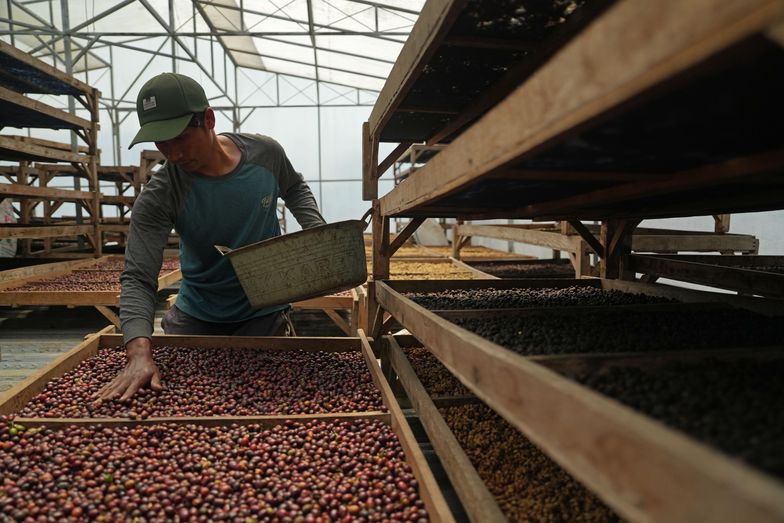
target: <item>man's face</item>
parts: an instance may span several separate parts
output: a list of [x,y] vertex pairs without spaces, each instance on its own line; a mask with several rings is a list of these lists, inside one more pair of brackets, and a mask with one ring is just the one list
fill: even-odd
[[209,145],[208,142],[208,132],[204,124],[202,118],[200,127],[189,125],[181,134],[176,137],[166,141],[154,142],[158,150],[165,156],[167,160],[175,164],[188,171],[198,171],[205,162]]

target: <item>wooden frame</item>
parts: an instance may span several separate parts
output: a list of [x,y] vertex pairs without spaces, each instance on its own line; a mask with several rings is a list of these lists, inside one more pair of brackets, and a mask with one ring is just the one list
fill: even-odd
[[[76,270],[88,268],[98,264],[105,260],[122,258],[122,256],[104,256],[104,257],[37,265],[0,272],[0,305],[9,306],[39,305],[58,306],[93,306],[119,329],[120,325],[119,316],[111,307],[119,307],[120,291],[18,291],[4,290],[22,284],[47,278],[66,275]],[[181,271],[177,269],[158,277],[158,290],[162,289],[181,279]]]
[[[5,63],[11,64],[10,88],[0,85],[0,100],[8,110],[0,117],[0,127],[9,125],[59,129],[69,129],[84,142],[85,146],[77,147],[37,138],[13,136],[0,136],[0,159],[20,161],[16,183],[3,191],[22,200],[20,207],[20,227],[0,226],[0,238],[23,238],[21,249],[23,255],[31,255],[32,239],[43,239],[43,249],[34,254],[50,254],[54,251],[52,237],[84,235],[96,258],[102,255],[102,239],[100,230],[101,208],[97,168],[100,152],[98,148],[99,112],[98,101],[101,93],[96,89],[4,42],[0,42],[0,53]],[[89,191],[65,191],[46,187],[51,177],[38,174],[39,188],[27,184],[31,174],[27,163],[32,160],[41,161],[69,162],[75,172],[88,178]],[[50,106],[27,95],[32,94],[70,95],[90,113],[88,118],[77,117],[71,112]],[[53,220],[53,215],[64,201],[76,201],[80,213],[83,208],[89,215],[85,225],[63,229],[56,228],[63,225],[60,220]],[[33,210],[39,201],[43,201],[43,228],[33,228]]]
[[[184,417],[180,418],[150,418],[143,420],[85,418],[81,419],[16,418],[16,422],[29,426],[58,426],[78,424],[113,426],[135,426],[166,422],[206,425],[228,425],[233,423],[271,425],[282,423],[289,420],[305,421],[315,419],[328,421],[339,419],[379,419],[389,424],[398,437],[413,472],[419,483],[420,495],[433,521],[453,522],[454,518],[418,445],[379,368],[364,332],[360,331],[360,336],[355,338],[224,337],[218,336],[153,336],[152,344],[182,345],[192,347],[228,347],[252,350],[326,350],[360,352],[389,412],[337,413],[326,415]],[[47,382],[78,366],[82,361],[96,354],[101,347],[114,346],[122,343],[122,336],[109,334],[112,327],[107,328],[88,337],[73,349],[11,389],[0,394],[0,413],[8,414],[19,410],[46,386]]]
[[472,464],[426,391],[402,350],[393,337],[384,336],[382,350],[385,354],[418,415],[433,446],[471,521],[476,522],[502,522],[506,520],[494,498]]
[[[496,210],[468,205],[439,206],[436,202],[469,186],[482,178],[496,175],[519,180],[546,180],[555,175],[550,171],[535,173],[508,171],[515,163],[618,108],[749,36],[761,33],[782,20],[781,4],[773,0],[701,0],[689,2],[687,10],[681,1],[670,0],[653,5],[643,0],[625,0],[616,4],[580,34],[537,72],[434,158],[380,200],[380,213],[384,216],[461,216],[467,218],[590,217],[614,214],[613,205],[634,198],[658,196],[717,185],[779,168],[784,161],[780,152],[701,167],[651,179],[646,176],[604,189],[587,189],[572,197],[536,200],[513,209]],[[690,210],[664,209],[662,216],[701,215],[732,211],[738,205],[707,198],[702,202],[691,201]],[[770,208],[781,204],[775,190],[769,190],[768,205],[762,205],[765,195],[755,194],[745,210]],[[655,216],[654,207],[641,208],[639,216]],[[776,179],[760,178],[763,187]],[[650,20],[650,25],[641,26],[639,20]],[[525,115],[525,125],[520,126],[520,115]]]
[[[736,291],[740,293],[778,298],[784,298],[784,272],[778,273],[765,271],[764,266],[773,266],[784,267],[784,256],[753,256],[731,257],[728,261],[725,256],[661,256],[632,254],[626,257],[625,263],[631,271],[642,273],[646,276],[662,277]],[[760,268],[752,268],[756,263],[762,264]]]
[[[784,517],[784,485],[704,446],[568,379],[457,326],[419,306],[396,291],[386,282],[376,282],[377,298],[383,309],[389,312],[430,350],[458,379],[570,473],[589,487],[624,517],[632,520],[701,521],[775,521]],[[631,290],[633,282],[622,282]]]

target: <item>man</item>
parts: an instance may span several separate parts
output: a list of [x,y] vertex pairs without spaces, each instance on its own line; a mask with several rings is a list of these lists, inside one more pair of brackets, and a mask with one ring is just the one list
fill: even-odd
[[141,387],[148,385],[156,391],[162,388],[159,372],[153,360],[150,339],[152,334],[157,292],[157,279],[169,233],[173,228],[179,233],[182,280],[176,303],[162,319],[165,334],[218,335],[286,335],[288,325],[288,304],[259,310],[252,309],[227,258],[220,255],[214,245],[223,245],[236,248],[280,235],[276,206],[279,195],[304,229],[324,224],[311,191],[300,174],[295,172],[279,143],[265,136],[215,132],[215,116],[200,85],[188,76],[165,72],[149,80],[141,89],[137,98],[137,113],[141,127],[131,144],[152,141],[168,161],[153,177],[134,203],[126,252],[125,269],[121,277],[120,316],[128,363],[114,380],[97,393],[102,398],[128,399]]

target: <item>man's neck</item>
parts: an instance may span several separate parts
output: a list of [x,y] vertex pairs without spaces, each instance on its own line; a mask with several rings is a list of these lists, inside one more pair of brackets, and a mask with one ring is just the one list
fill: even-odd
[[226,175],[233,171],[239,163],[241,158],[241,152],[237,146],[231,139],[226,136],[215,134],[210,150],[210,159],[204,167],[198,172],[205,176],[217,177]]

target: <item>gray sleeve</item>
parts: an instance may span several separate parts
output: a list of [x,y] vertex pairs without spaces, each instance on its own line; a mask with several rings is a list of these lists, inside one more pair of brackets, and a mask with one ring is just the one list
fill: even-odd
[[326,223],[319,210],[315,199],[309,187],[301,174],[294,169],[281,146],[274,141],[275,146],[279,150],[278,159],[276,163],[276,173],[281,192],[281,197],[300,225],[305,229],[321,225]]
[[157,177],[150,181],[134,203],[132,210],[130,227],[125,254],[125,267],[121,277],[120,316],[121,326],[125,344],[136,337],[148,337],[152,335],[157,296],[158,276],[163,261],[163,251],[174,223],[176,206],[169,196],[171,189],[170,185],[163,181],[163,177]]

